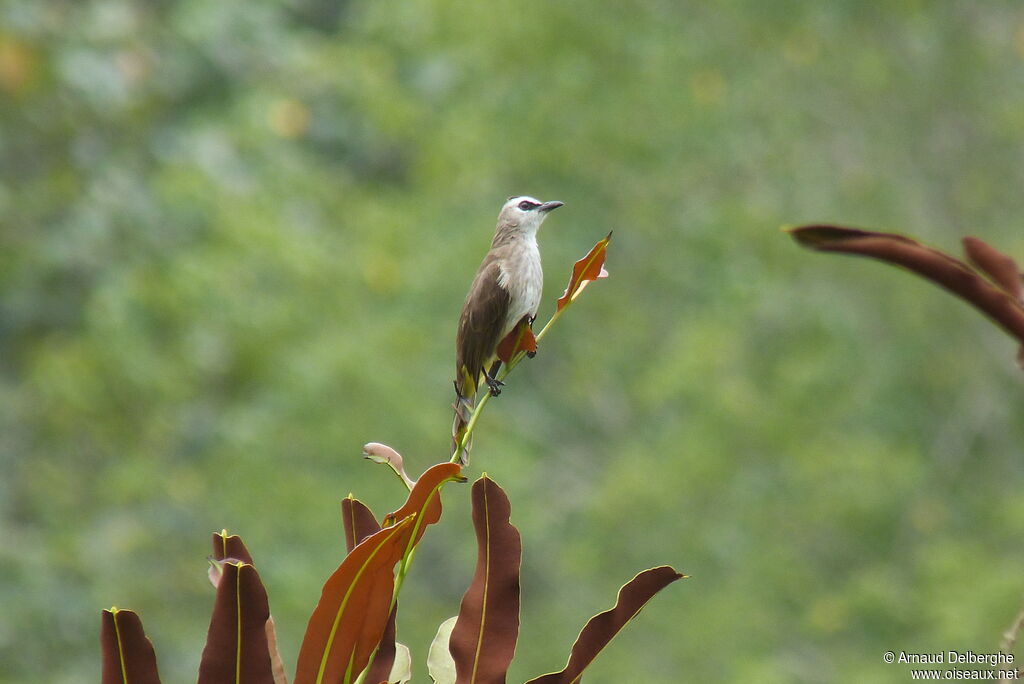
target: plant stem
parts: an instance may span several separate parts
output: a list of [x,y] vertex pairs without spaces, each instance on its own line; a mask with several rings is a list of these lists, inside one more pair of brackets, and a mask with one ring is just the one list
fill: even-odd
[[[487,391],[475,406],[468,422],[462,438],[457,444],[449,462],[457,463],[465,445],[469,442],[483,409],[493,395]],[[504,380],[511,372],[522,360],[526,356],[526,352],[520,351],[506,364],[502,367],[495,380]],[[557,309],[541,330],[535,337],[538,342],[544,337],[551,327],[571,304],[573,300],[569,300],[563,308]]]

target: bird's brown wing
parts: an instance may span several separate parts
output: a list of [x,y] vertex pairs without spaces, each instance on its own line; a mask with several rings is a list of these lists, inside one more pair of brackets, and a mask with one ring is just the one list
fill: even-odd
[[500,270],[498,262],[488,254],[477,273],[465,301],[459,323],[456,344],[456,389],[461,397],[471,397],[475,395],[481,371],[494,353],[503,327],[510,303],[510,293],[498,283]]

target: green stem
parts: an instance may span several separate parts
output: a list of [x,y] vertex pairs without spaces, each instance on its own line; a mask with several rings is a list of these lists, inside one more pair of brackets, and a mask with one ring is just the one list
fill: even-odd
[[[471,415],[462,438],[456,446],[450,462],[457,463],[464,446],[468,442],[485,407],[493,395],[487,391],[476,405]],[[400,592],[415,555],[416,548],[411,541],[416,538],[414,533],[400,563],[395,583],[389,611],[394,609]],[[539,342],[567,308],[571,305],[573,300],[569,300],[563,308],[557,309],[534,339]],[[506,364],[501,369],[496,379],[503,380],[522,360],[526,356],[525,352],[520,351]],[[366,667],[352,684],[364,684],[366,678],[379,650],[379,643],[371,655]],[[441,489],[445,483],[442,483],[435,494],[440,497]],[[393,470],[405,481],[392,465]]]
[[[468,443],[482,412],[492,395],[487,391],[475,406],[462,437],[454,449],[450,462],[457,463],[464,447]],[[522,360],[526,356],[526,352],[520,351],[506,364],[502,367],[496,379],[500,381],[507,377],[511,372]],[[571,299],[563,308],[557,309],[541,330],[535,337],[536,341],[541,341],[551,327],[571,304]]]

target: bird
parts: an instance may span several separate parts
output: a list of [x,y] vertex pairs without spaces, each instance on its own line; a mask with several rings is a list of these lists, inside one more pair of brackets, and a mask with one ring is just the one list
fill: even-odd
[[[560,201],[542,201],[529,196],[512,196],[505,202],[499,214],[491,246],[475,275],[461,311],[456,338],[455,417],[453,425],[453,450],[457,448],[475,404],[481,376],[493,395],[499,394],[502,384],[495,376],[502,362],[495,357],[499,343],[522,322],[531,325],[537,313],[543,288],[543,274],[537,236],[538,230],[550,212],[565,204]],[[467,441],[458,457],[461,464],[468,463],[470,445]]]

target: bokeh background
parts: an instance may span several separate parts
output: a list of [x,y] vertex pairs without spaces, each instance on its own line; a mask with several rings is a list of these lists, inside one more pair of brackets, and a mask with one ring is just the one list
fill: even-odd
[[[525,541],[523,630],[511,682],[561,667],[584,619],[611,605],[617,588],[641,569],[669,562],[693,576],[665,590],[592,667],[588,682],[882,682],[906,679],[907,668],[882,663],[883,651],[995,650],[1024,593],[1024,406],[1012,342],[980,316],[938,290],[879,263],[801,251],[779,227],[826,220],[905,232],[952,251],[968,233],[1024,258],[1024,9],[1019,2],[704,2],[217,0],[5,0],[0,15],[0,682],[90,682],[99,679],[98,611],[113,604],[138,610],[155,645],[165,682],[194,678],[213,598],[205,575],[210,533],[223,527],[243,535],[258,562],[291,671],[309,612],[344,549],[337,502],[352,491],[381,514],[402,502],[402,488],[387,471],[360,459],[360,446],[371,439],[394,445],[416,472],[448,456],[454,323],[501,204],[512,193],[566,201],[540,234],[548,285],[540,316],[545,321],[575,259],[613,228],[608,280],[591,287],[487,410],[476,439],[472,475],[486,471],[506,488]],[[417,658],[417,682],[436,625],[456,612],[475,559],[465,488],[450,486],[443,521],[427,536],[403,595],[399,634]]]

